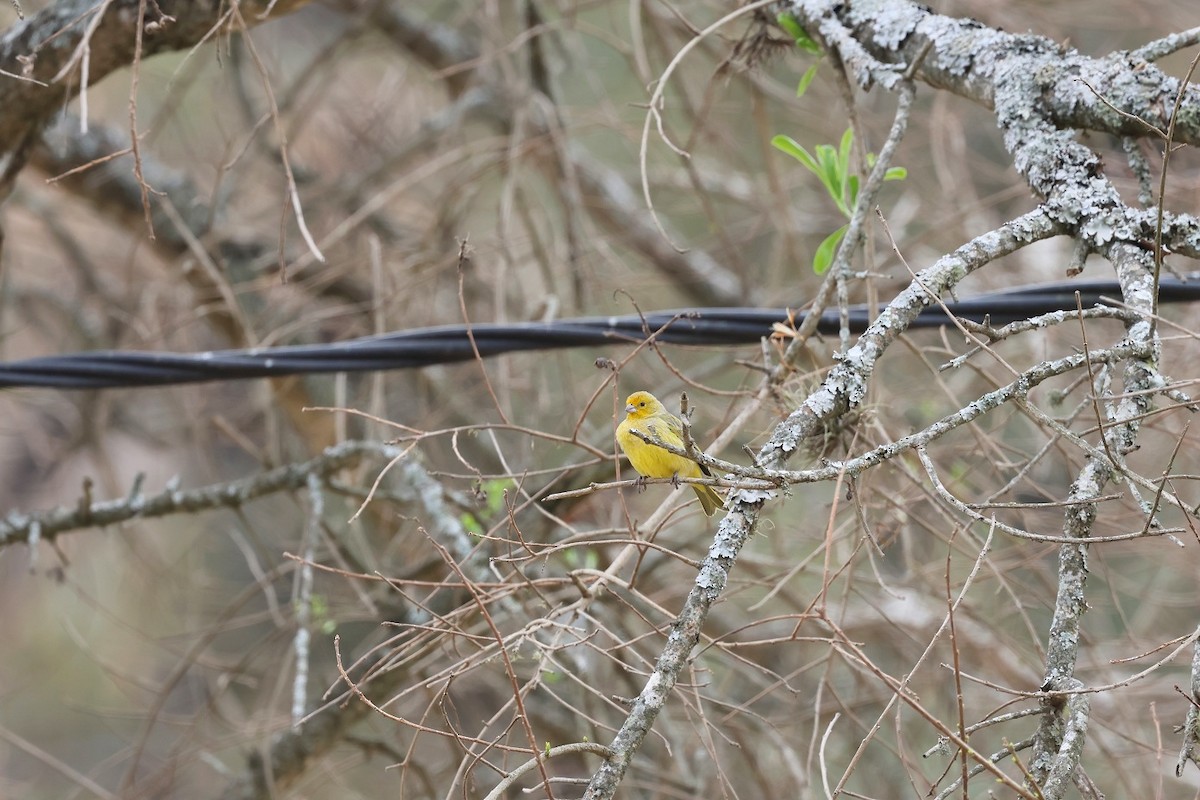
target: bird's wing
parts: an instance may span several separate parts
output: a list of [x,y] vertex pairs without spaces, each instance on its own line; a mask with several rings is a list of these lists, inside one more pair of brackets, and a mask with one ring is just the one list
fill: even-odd
[[[664,422],[670,432],[666,435],[659,434],[659,438],[682,449],[684,448],[683,433],[683,428],[681,420],[674,415],[665,411],[656,417]],[[705,465],[697,463],[697,465],[703,474],[710,477],[712,476],[710,471]]]
[[682,428],[678,424],[678,420],[670,415],[664,415],[655,417],[648,421],[647,427],[651,434],[663,441],[676,447],[683,448]]

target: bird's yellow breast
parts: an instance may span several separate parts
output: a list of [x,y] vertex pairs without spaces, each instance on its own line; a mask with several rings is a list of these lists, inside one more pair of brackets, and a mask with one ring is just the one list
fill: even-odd
[[618,427],[616,435],[620,446],[627,456],[635,471],[648,478],[669,478],[676,475],[689,478],[702,476],[701,470],[696,462],[645,442],[631,432],[637,430],[648,436],[677,447],[683,448],[682,438],[662,422],[654,419],[638,420],[627,418]]

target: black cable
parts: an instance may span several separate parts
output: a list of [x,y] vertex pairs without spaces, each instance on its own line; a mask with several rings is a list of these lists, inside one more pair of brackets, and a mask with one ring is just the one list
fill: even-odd
[[[420,367],[474,359],[471,337],[481,356],[488,357],[510,352],[633,343],[643,341],[646,329],[658,332],[658,342],[697,345],[727,345],[753,343],[772,333],[772,324],[788,319],[786,309],[708,308],[697,310],[655,312],[640,316],[593,317],[542,323],[486,324],[460,325],[414,329],[334,343],[184,354],[130,351],[96,351],[0,363],[0,387],[44,387],[75,389],[147,386],[304,374],[371,371]],[[1033,286],[946,303],[952,315],[981,322],[986,318],[996,326],[1059,310],[1075,310],[1077,291],[1084,309],[1100,305],[1102,297],[1120,298],[1120,288],[1114,281],[1076,281]],[[1160,304],[1200,300],[1200,283],[1168,278],[1160,284]],[[913,327],[928,328],[946,324],[948,319],[941,307],[931,306],[920,315]],[[849,311],[849,329],[860,333],[870,322],[866,306],[854,306]],[[817,326],[820,333],[837,333],[840,323],[837,310],[826,310]],[[798,325],[803,313],[794,314]]]

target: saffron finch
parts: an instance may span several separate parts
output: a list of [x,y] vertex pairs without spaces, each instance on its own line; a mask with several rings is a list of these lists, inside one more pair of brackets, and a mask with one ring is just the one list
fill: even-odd
[[[617,426],[616,435],[618,443],[636,472],[647,478],[695,478],[712,475],[706,467],[684,456],[675,454],[638,438],[632,431],[637,431],[650,438],[683,449],[684,445],[682,424],[679,418],[668,412],[661,402],[648,392],[640,391],[627,397],[626,418]],[[721,498],[711,486],[692,484],[692,488],[699,498],[704,514],[711,516],[724,505]]]

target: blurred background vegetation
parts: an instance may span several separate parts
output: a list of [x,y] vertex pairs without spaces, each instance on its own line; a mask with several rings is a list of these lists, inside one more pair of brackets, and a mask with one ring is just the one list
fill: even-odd
[[[141,474],[146,492],[219,483],[303,459],[344,438],[397,439],[440,496],[435,508],[397,466],[360,517],[349,522],[386,460],[367,461],[326,488],[321,509],[301,490],[238,507],[75,532],[48,544],[0,551],[0,795],[8,797],[221,797],[290,725],[297,624],[312,630],[308,709],[338,684],[333,635],[347,663],[375,652],[392,675],[372,700],[400,719],[367,712],[280,786],[301,797],[482,796],[529,753],[512,701],[516,678],[537,743],[608,742],[624,708],[610,697],[635,695],[706,549],[713,525],[691,505],[639,527],[674,492],[662,485],[542,503],[543,494],[616,477],[612,432],[626,393],[648,387],[674,408],[686,388],[701,445],[725,430],[760,377],[767,346],[643,349],[614,374],[594,364],[632,351],[621,344],[384,374],[83,392],[23,390],[0,393],[0,500],[5,513],[76,505],[87,479],[96,499],[124,497]],[[844,220],[811,174],[769,145],[781,133],[808,147],[837,143],[853,120],[864,150],[877,150],[890,125],[895,99],[879,90],[847,100],[827,62],[802,98],[794,89],[814,58],[743,18],[707,37],[685,57],[666,88],[665,130],[686,160],[650,133],[644,165],[656,211],[682,255],[655,231],[640,194],[640,141],[650,87],[684,44],[731,8],[719,2],[445,2],[423,5],[327,0],[275,21],[142,62],[134,101],[154,213],[151,237],[127,154],[63,178],[89,141],[104,155],[128,146],[132,75],[125,70],[88,89],[85,135],[76,99],[1,209],[0,357],[115,348],[180,351],[327,341],[433,324],[551,319],[720,304],[801,308],[819,285],[812,252]],[[801,486],[772,508],[705,631],[710,639],[624,784],[629,797],[823,797],[821,769],[866,797],[922,797],[954,762],[922,755],[937,734],[810,619],[827,614],[892,676],[911,671],[976,560],[986,530],[968,525],[934,496],[915,458],[903,458],[852,486]],[[1034,206],[986,109],[922,85],[909,131],[894,161],[908,176],[885,187],[879,205],[903,262],[875,224],[852,299],[882,304],[940,255]],[[1035,692],[1055,585],[1055,546],[997,537],[960,610],[953,649],[941,638],[909,686],[938,718],[956,724],[951,660],[980,681]],[[1126,663],[1195,628],[1196,541],[1182,549],[1161,538],[1095,548],[1082,677],[1098,686],[1137,672],[1172,649]],[[1139,682],[1095,697],[1087,770],[1115,796],[1164,796],[1184,704],[1172,687],[1186,681],[1186,654]],[[882,362],[864,417],[833,453],[857,452],[925,425],[1010,378],[995,360],[943,374],[936,368],[965,349],[960,333],[913,333]],[[963,500],[985,500],[1019,474],[999,501],[1061,500],[1081,455],[1010,409],[939,441],[933,453],[950,488]],[[1064,41],[1090,55],[1133,47],[1195,23],[1187,3],[932,3],[939,12]],[[838,342],[814,340],[806,367],[716,455],[738,461],[817,383]],[[1054,239],[979,272],[964,289],[982,291],[1065,278],[1071,243]],[[492,619],[511,638],[501,659],[476,603],[433,546],[431,532],[457,524],[470,535]],[[1149,476],[1162,472],[1187,417],[1179,411],[1152,419],[1131,462]],[[1163,371],[1183,380],[1194,368],[1195,311],[1172,308]],[[999,345],[1018,369],[1081,346],[1077,327]],[[575,581],[622,553],[636,532],[646,546],[608,594],[583,604]],[[301,624],[295,601],[306,522],[319,512],[314,603]],[[1173,156],[1167,208],[1194,211],[1200,162],[1186,149]],[[1011,709],[1012,693],[968,682],[966,722]],[[1040,388],[1035,399],[1057,415],[1075,412],[1086,391],[1070,378]],[[1117,142],[1088,137],[1129,200],[1137,190]],[[326,262],[313,258],[293,214],[280,144],[284,142],[306,222]],[[1100,535],[1141,528],[1129,497],[1106,506]],[[1006,510],[1008,521],[1050,535],[1062,527],[1057,510]],[[1033,730],[1020,722],[981,733],[976,747],[992,753]],[[557,775],[589,776],[594,756],[550,761]],[[1120,338],[1116,323],[1089,328],[1092,347]],[[317,406],[358,409],[405,427],[319,410]],[[1200,472],[1186,443],[1173,471]],[[1189,52],[1160,65],[1182,77]],[[3,5],[0,26],[16,25],[16,11]],[[1110,278],[1095,260],[1084,277]],[[47,4],[23,0],[28,17]]]

